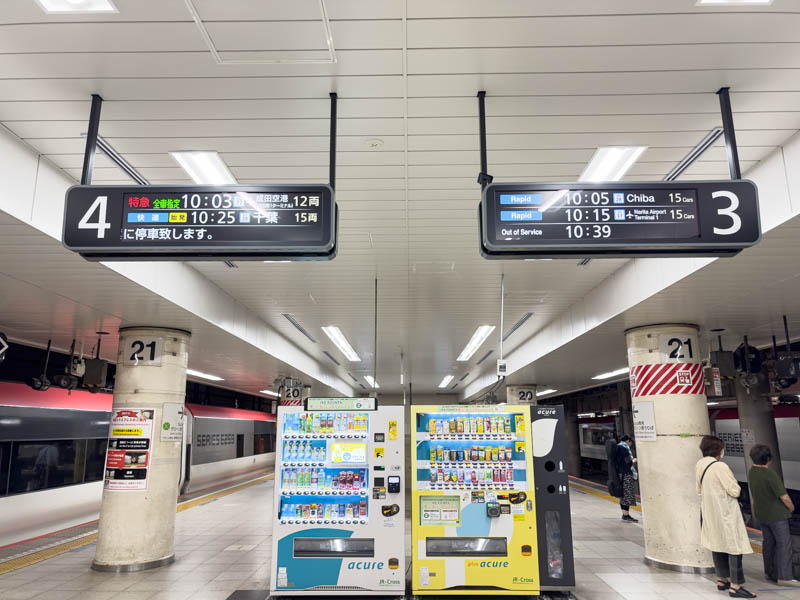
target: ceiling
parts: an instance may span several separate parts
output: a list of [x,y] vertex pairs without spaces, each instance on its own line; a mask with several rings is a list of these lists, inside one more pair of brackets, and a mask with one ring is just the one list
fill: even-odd
[[[194,268],[345,381],[375,371],[383,392],[400,393],[400,372],[417,393],[431,393],[446,373],[456,374],[456,391],[493,366],[493,359],[475,364],[490,348],[497,350],[496,335],[465,365],[454,360],[479,324],[499,325],[500,276],[505,275],[505,329],[527,311],[535,313],[504,345],[511,351],[618,269],[624,260],[596,260],[584,268],[571,261],[485,261],[478,255],[477,205],[480,198],[476,91],[487,90],[488,168],[497,181],[575,181],[598,145],[648,145],[627,180],[659,180],[712,128],[720,124],[716,89],[730,85],[743,171],[750,169],[800,128],[800,7],[787,0],[776,0],[770,7],[700,8],[691,0],[538,1],[422,0],[333,0],[326,3],[337,62],[325,64],[328,54],[319,0],[194,0],[194,6],[223,64],[215,62],[184,0],[114,0],[120,14],[71,17],[45,15],[34,0],[4,0],[0,20],[0,123],[73,178],[79,178],[91,93],[104,96],[100,133],[152,183],[191,183],[167,152],[193,149],[218,150],[240,183],[327,182],[329,91],[339,93],[336,197],[341,211],[338,258],[329,263],[240,263],[236,270],[219,263],[193,263]],[[728,177],[724,148],[718,143],[685,173],[685,180]],[[319,329],[338,324],[364,360],[350,365]],[[126,183],[127,177],[102,156],[97,156],[93,183]],[[290,312],[319,342],[311,343],[281,315]],[[378,346],[374,347],[376,277]],[[342,365],[335,365],[322,352],[329,351]],[[268,64],[276,60],[321,62]]]

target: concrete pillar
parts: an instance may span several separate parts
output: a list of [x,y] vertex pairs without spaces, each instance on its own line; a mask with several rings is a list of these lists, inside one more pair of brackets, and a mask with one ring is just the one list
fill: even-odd
[[782,478],[782,473],[780,453],[772,403],[766,394],[770,391],[767,376],[763,373],[758,375],[758,383],[747,389],[737,378],[735,382],[735,391],[737,402],[740,432],[743,446],[746,471],[752,466],[750,451],[755,444],[764,444],[772,448],[773,460],[770,466]]
[[568,474],[577,477],[582,477],[581,467],[581,463],[578,420],[576,403],[567,401],[564,405],[567,461],[567,466]]
[[700,502],[695,485],[695,464],[701,457],[699,441],[710,432],[699,353],[697,326],[664,324],[636,328],[626,331],[633,408],[640,415],[635,420],[635,452],[638,457],[638,469],[642,503],[645,546],[645,562],[654,566],[696,572],[710,572],[712,564],[710,552],[700,545]]
[[506,389],[506,403],[510,405],[517,405],[521,404],[530,405],[537,404],[536,397],[537,384],[527,384],[529,385],[507,386]]
[[618,435],[626,434],[632,437],[634,433],[633,426],[632,402],[629,384],[626,382],[620,382],[616,384],[619,404],[621,428],[618,428]]
[[182,432],[180,423],[185,399],[189,333],[181,330],[147,327],[120,329],[120,337],[104,486],[95,559],[91,568],[102,571],[134,571],[162,566],[174,561],[174,529],[182,447]]

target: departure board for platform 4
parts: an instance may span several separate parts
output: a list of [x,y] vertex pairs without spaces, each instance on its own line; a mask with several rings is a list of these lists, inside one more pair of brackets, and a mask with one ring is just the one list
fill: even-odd
[[485,189],[481,207],[482,253],[489,258],[510,258],[541,254],[555,256],[630,255],[717,255],[732,254],[760,240],[760,230],[756,188],[750,181],[719,181],[715,182],[683,182],[572,184],[491,184]]
[[322,185],[288,186],[177,186],[109,187],[77,186],[68,190],[64,234],[64,245],[90,258],[118,258],[128,260],[132,256],[150,258],[256,258],[285,255],[289,258],[331,258],[335,252],[336,216],[332,188]]

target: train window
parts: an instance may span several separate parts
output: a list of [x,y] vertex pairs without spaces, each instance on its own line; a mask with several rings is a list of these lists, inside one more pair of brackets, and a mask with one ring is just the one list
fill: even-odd
[[10,459],[9,494],[13,494],[63,486],[83,482],[86,453],[86,440],[55,440],[49,441],[13,442]]
[[8,471],[10,459],[10,454],[11,442],[0,442],[0,496],[7,494],[8,475]]
[[92,439],[87,441],[86,464],[84,483],[102,480],[104,472],[105,458],[107,443],[107,439]]
[[254,434],[254,454],[262,454],[272,452],[274,451],[274,444],[275,436],[272,434]]

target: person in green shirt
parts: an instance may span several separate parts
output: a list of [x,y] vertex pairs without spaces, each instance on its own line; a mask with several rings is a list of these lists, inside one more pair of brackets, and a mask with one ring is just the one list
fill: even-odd
[[748,479],[755,517],[761,522],[763,541],[763,559],[766,578],[772,582],[783,586],[800,587],[800,582],[794,579],[792,569],[792,540],[789,525],[789,520],[794,509],[794,505],[783,484],[779,475],[768,467],[772,460],[771,448],[762,444],[755,444],[749,452],[753,464],[748,473]]

